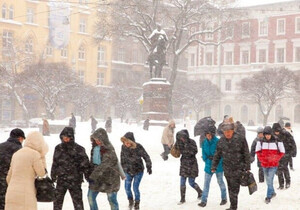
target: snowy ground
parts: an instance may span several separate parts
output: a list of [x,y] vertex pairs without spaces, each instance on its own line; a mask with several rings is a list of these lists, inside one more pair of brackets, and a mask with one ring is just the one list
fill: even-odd
[[[150,127],[149,131],[144,131],[141,125],[134,124],[130,125],[123,123],[113,122],[113,131],[109,137],[116,150],[118,156],[120,155],[121,143],[119,138],[129,131],[134,132],[136,141],[142,144],[150,156],[153,164],[153,174],[149,175],[145,172],[140,186],[141,196],[141,201],[140,208],[146,210],[175,210],[179,209],[190,210],[199,209],[196,191],[187,185],[186,199],[187,203],[178,207],[177,203],[180,199],[179,184],[180,180],[179,175],[179,160],[170,156],[168,161],[163,161],[160,156],[162,150],[162,146],[160,142],[163,128],[158,126]],[[300,178],[299,151],[298,157],[294,158],[294,165],[295,171],[291,171],[291,187],[286,190],[276,190],[277,196],[272,200],[270,204],[265,204],[264,199],[266,195],[266,183],[258,183],[258,191],[250,196],[247,187],[241,187],[239,195],[239,209],[244,210],[254,210],[258,209],[271,210],[300,210],[300,196],[299,192],[300,186]],[[89,136],[90,136],[90,122],[79,122],[76,129],[76,137],[75,141],[86,148],[87,153],[89,156],[91,147]],[[218,206],[221,200],[220,195],[220,191],[215,178],[212,181],[207,205],[204,209],[211,210],[216,210],[229,208],[229,202],[224,206]],[[54,134],[48,137],[45,137],[50,149],[47,155],[47,161],[48,169],[51,170],[52,159],[54,148],[60,141],[58,134]],[[199,168],[199,175],[196,181],[203,190],[204,174],[204,164],[201,158],[201,150],[198,146],[199,150],[197,155]],[[127,209],[128,202],[124,188],[124,181],[122,181],[120,190],[118,193],[118,198],[120,209]],[[99,194],[97,198],[99,209],[109,210],[110,208],[105,194]],[[68,210],[73,209],[73,205],[68,192],[65,198],[63,209]],[[82,186],[83,190],[83,197],[85,209],[89,209],[89,205],[86,197],[88,185],[85,181]],[[52,203],[38,203],[38,210],[52,210]],[[1,143],[8,138],[10,129],[0,129]],[[256,132],[247,131],[247,139],[250,148],[252,142],[256,135]],[[296,142],[300,139],[300,127],[293,128]],[[258,180],[256,162],[252,163],[252,172],[254,173],[256,180]],[[176,126],[176,132],[183,128],[183,123]],[[273,186],[278,187],[278,179],[276,175]],[[103,127],[105,122],[100,122],[97,127]],[[35,129],[24,129],[25,133]],[[195,139],[198,145],[198,136]],[[189,134],[193,134],[192,129]],[[249,129],[256,129],[254,127]],[[300,147],[298,142],[298,148]]]

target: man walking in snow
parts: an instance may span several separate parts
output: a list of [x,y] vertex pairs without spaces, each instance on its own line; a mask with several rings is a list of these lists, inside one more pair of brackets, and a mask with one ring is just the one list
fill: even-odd
[[160,154],[164,161],[168,160],[168,156],[170,153],[171,148],[174,143],[174,136],[175,122],[174,120],[170,120],[168,125],[164,128],[161,140],[161,142],[163,145],[164,152]]
[[226,210],[236,210],[238,206],[238,196],[240,188],[240,179],[243,171],[250,171],[250,155],[249,151],[248,144],[244,136],[239,135],[239,134],[234,132],[234,123],[226,122],[228,123],[223,123],[221,127],[223,134],[218,143],[215,155],[214,154],[211,170],[212,173],[215,173],[218,165],[223,157],[223,165],[224,173],[227,183],[229,193],[230,201],[230,208]]

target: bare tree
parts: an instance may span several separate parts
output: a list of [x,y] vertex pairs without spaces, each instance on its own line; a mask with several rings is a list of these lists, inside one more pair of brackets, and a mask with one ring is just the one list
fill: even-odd
[[297,85],[298,78],[293,72],[285,68],[269,68],[254,74],[252,77],[246,78],[242,80],[239,84],[240,88],[242,92],[240,96],[241,97],[249,101],[257,104],[263,116],[263,125],[267,125],[269,115],[274,105],[281,99],[286,98],[295,97],[295,89]]
[[[169,79],[172,91],[175,82],[180,58],[188,47],[195,44],[206,45],[218,45],[227,39],[222,39],[221,35],[217,33],[224,26],[228,19],[230,12],[226,12],[225,7],[217,7],[208,0],[171,0],[167,1],[149,0],[142,1],[138,0],[128,0],[126,1],[116,1],[105,5],[101,5],[101,10],[96,27],[96,35],[98,42],[108,37],[132,37],[139,41],[148,53],[150,53],[151,43],[148,37],[156,27],[157,23],[163,23],[165,29],[170,38],[168,42],[167,49],[172,61],[170,65],[171,71]],[[207,33],[218,38],[209,41],[205,41],[204,37]]]
[[174,94],[174,101],[187,105],[193,109],[195,111],[196,115],[196,119],[198,122],[199,118],[199,113],[207,106],[211,105],[220,98],[220,91],[218,87],[210,81],[208,80],[198,80],[196,81],[182,82],[178,83],[175,85]]
[[76,86],[78,83],[78,78],[75,73],[73,73],[65,63],[36,63],[38,64],[29,65],[26,70],[18,74],[18,84],[26,88],[35,92],[41,97],[43,102],[45,106],[46,111],[49,118],[54,119],[55,110],[59,102],[59,99],[65,91],[66,92],[69,88]]

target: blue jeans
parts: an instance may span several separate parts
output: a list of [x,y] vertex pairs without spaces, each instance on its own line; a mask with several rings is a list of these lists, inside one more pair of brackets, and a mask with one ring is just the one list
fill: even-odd
[[186,186],[186,179],[188,178],[188,183],[189,181],[190,186],[194,188],[195,186],[195,178],[190,177],[185,177],[181,176],[180,179],[181,177],[180,182],[180,186]]
[[125,173],[126,177],[125,182],[125,189],[127,196],[128,199],[133,199],[133,195],[131,190],[132,180],[133,182],[133,190],[135,195],[135,199],[136,201],[140,201],[140,195],[139,186],[143,176],[143,172],[141,172],[133,176],[127,173]]
[[[99,192],[89,189],[88,192],[88,201],[90,206],[90,210],[98,210],[98,208],[96,198]],[[119,210],[119,207],[117,199],[117,192],[112,192],[114,193],[107,193],[107,197],[110,205],[111,206],[111,210]]]
[[[201,199],[202,202],[207,203],[207,199],[210,187],[211,177],[212,179],[213,174],[211,174],[205,173],[204,187]],[[225,184],[223,180],[223,172],[218,172],[217,174],[216,172],[217,181],[221,191],[221,199],[223,200],[227,200],[226,188]]]
[[277,167],[265,168],[263,166],[263,170],[267,185],[267,198],[271,198],[272,196],[275,192],[273,185],[273,182],[275,174],[277,170]]

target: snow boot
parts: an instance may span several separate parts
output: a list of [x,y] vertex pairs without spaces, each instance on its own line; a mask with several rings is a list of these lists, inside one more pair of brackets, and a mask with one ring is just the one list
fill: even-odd
[[180,203],[179,201],[178,205],[183,205],[181,204],[185,203],[185,198],[186,190],[186,186],[181,186],[180,188],[181,198]]
[[128,199],[129,201],[129,209],[132,209],[134,205],[134,203],[133,199]]
[[197,199],[200,200],[201,200],[202,195],[202,191],[200,187],[199,188],[198,184],[195,183],[194,188],[194,189],[197,191],[198,195]]
[[141,209],[139,207],[140,201],[138,201],[136,200],[134,204],[134,209],[136,210]]

